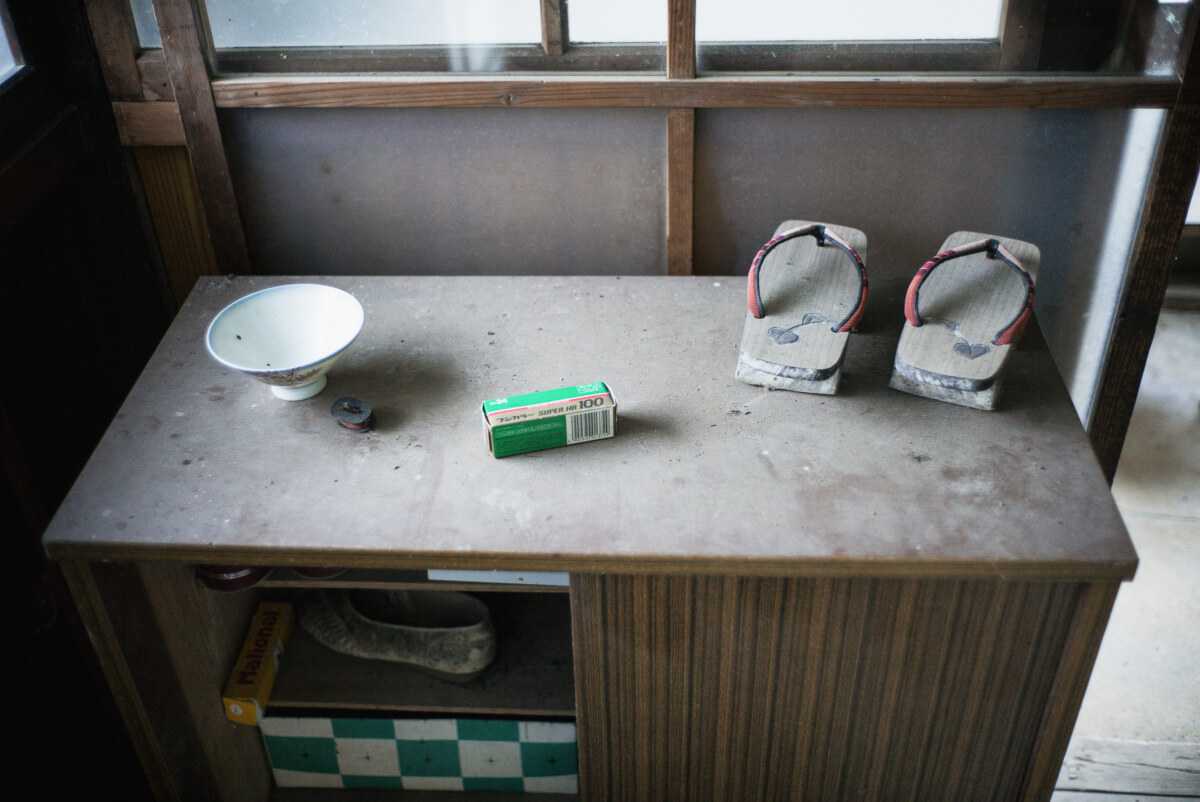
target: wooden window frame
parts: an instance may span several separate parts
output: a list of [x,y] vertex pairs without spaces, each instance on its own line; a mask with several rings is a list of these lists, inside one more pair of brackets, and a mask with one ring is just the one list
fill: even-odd
[[[567,72],[662,72],[665,68],[667,45],[641,42],[601,44],[571,43],[566,3],[561,0],[541,0],[541,45],[502,45],[354,47],[294,47],[208,48],[208,60],[214,77],[254,73],[438,73],[454,71],[454,63],[489,61],[491,73],[534,71]],[[1007,0],[1002,10],[1000,31],[993,40],[936,40],[914,41],[701,43],[697,50],[698,72],[773,71],[987,71],[1036,69],[1046,0]],[[203,0],[198,0],[199,18],[208,22]],[[474,53],[485,58],[470,59]]]

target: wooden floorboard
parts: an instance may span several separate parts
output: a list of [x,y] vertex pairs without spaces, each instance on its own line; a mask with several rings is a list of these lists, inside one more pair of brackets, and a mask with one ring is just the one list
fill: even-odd
[[1200,745],[1089,738],[1072,738],[1056,785],[1055,802],[1115,802],[1128,799],[1200,799]]
[[1169,796],[1138,794],[1121,794],[1097,792],[1055,791],[1050,802],[1181,802],[1200,799],[1200,797],[1192,796]]

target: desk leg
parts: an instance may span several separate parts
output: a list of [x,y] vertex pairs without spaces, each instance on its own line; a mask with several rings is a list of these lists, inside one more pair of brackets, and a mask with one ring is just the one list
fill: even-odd
[[253,593],[221,594],[199,589],[190,566],[168,563],[72,563],[63,563],[64,572],[156,797],[162,800],[224,800],[228,802],[256,802],[267,797],[272,783],[256,728],[231,723],[225,717],[220,695],[257,597]]
[[90,564],[78,561],[63,561],[60,566],[93,645],[115,700],[139,757],[152,791],[158,800],[175,800],[179,797],[149,720],[134,678],[126,659],[104,601],[98,589]]
[[1078,706],[1075,699],[1090,667],[1085,648],[1103,628],[1101,597],[1088,585],[1074,582],[920,579],[697,577],[578,575],[571,585],[582,794],[585,800],[678,798],[726,800],[773,799],[1005,800],[1036,799],[1048,765],[1059,759]]

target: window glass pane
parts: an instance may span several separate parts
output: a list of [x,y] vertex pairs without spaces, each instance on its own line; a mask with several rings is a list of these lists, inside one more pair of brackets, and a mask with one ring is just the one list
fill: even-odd
[[153,0],[130,0],[130,5],[140,46],[144,48],[161,48],[162,44],[153,7]]
[[577,43],[628,43],[665,42],[667,29],[667,1],[659,0],[570,0],[568,22],[570,41]]
[[823,0],[697,0],[697,40],[715,42],[868,40],[997,39],[1003,0],[857,0],[837,6]]
[[207,0],[206,5],[215,48],[379,46],[502,44],[529,44],[541,41],[540,8],[538,0],[359,0],[345,0],[335,3],[324,0]]
[[8,15],[7,4],[0,0],[0,85],[16,73],[24,63],[21,57],[19,46],[16,41],[11,22]]

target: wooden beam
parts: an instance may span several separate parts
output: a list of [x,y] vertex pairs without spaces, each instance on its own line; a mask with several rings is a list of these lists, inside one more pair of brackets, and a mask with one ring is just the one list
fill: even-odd
[[213,80],[212,90],[217,108],[491,107],[666,108],[1035,108],[1058,109],[1107,108],[1170,108],[1178,94],[1179,80],[1170,76],[952,75],[868,75],[820,74],[801,77],[726,76],[679,80],[647,75],[552,75],[535,77],[430,75],[420,76],[371,76],[359,75],[242,77]]
[[666,157],[667,161],[666,213],[667,237],[667,275],[690,275],[693,271],[694,161],[694,145],[695,113],[694,109],[667,109],[667,135]]
[[567,23],[567,9],[562,0],[541,0],[542,47],[546,55],[561,56],[565,51],[569,38]]
[[1041,49],[1046,8],[1046,0],[1006,0],[1001,16],[1000,47],[998,69],[1002,71],[1031,71],[1037,69]]
[[115,101],[127,101],[140,100],[143,96],[139,74],[135,61],[139,45],[129,0],[86,0],[85,7],[109,97]]
[[694,79],[696,75],[695,0],[669,0],[668,6],[667,75],[668,79]]
[[174,100],[174,90],[167,69],[162,49],[143,51],[136,63],[142,87],[143,99],[150,102]]
[[1154,334],[1200,165],[1200,50],[1188,43],[1195,38],[1195,19],[1189,36],[1184,39],[1183,52],[1188,54],[1176,105],[1167,115],[1155,165],[1149,181],[1146,201],[1107,358],[1104,365],[1087,431],[1101,466],[1110,483],[1115,475]]
[[192,3],[187,0],[153,0],[163,43],[163,51],[187,141],[188,150],[209,234],[221,272],[246,273],[250,271],[250,262],[236,197],[230,176],[204,54],[207,46],[202,37],[203,26],[195,17]]
[[120,139],[122,145],[131,147],[144,146],[178,146],[187,144],[186,136],[180,116],[178,105],[170,102],[114,102],[112,105]]

